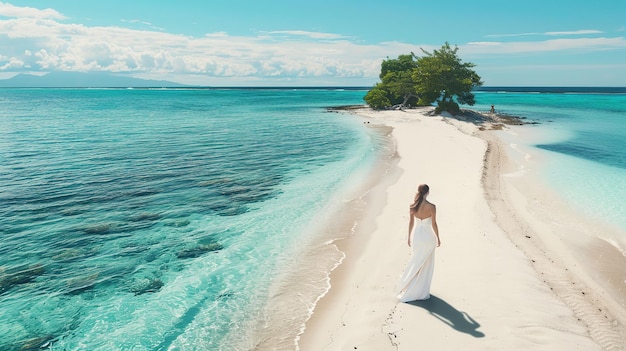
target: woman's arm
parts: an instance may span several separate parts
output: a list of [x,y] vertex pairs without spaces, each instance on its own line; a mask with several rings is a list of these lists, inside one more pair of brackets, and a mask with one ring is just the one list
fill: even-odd
[[431,223],[432,221],[432,227],[436,235],[437,239],[437,246],[438,248],[441,244],[439,236],[438,226],[436,220],[436,207],[433,203],[432,208],[432,218]]
[[411,244],[411,234],[414,224],[414,214],[413,210],[410,210],[409,217],[408,236],[408,245],[410,248]]

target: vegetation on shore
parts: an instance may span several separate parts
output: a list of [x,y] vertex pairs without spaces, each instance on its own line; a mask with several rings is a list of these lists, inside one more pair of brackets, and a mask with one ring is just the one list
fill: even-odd
[[[481,130],[492,129],[502,129],[506,125],[514,125],[537,124],[539,122],[530,121],[532,122],[527,121],[525,117],[499,113],[489,113],[465,109],[461,109],[458,113],[449,117],[479,125]],[[343,105],[339,106],[332,106],[326,107],[326,111],[338,113],[342,112],[347,113],[353,113],[358,114],[359,110],[366,109],[368,108],[363,105]],[[435,111],[430,109],[426,113],[431,114],[435,113]]]
[[446,111],[454,115],[460,112],[459,104],[475,105],[475,99],[472,91],[474,87],[483,85],[480,77],[472,68],[476,65],[468,62],[463,62],[457,55],[458,47],[453,48],[446,42],[439,50],[435,50],[431,53],[422,49],[424,56],[418,57],[414,53],[399,55],[397,59],[389,59],[383,60],[379,77],[381,81],[368,91],[364,99],[369,106],[375,109],[404,108],[415,106],[427,106],[436,103],[436,113]]

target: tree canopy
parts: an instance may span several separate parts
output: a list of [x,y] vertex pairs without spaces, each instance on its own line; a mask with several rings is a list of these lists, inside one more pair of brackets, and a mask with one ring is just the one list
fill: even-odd
[[417,63],[411,53],[407,55],[401,55],[396,59],[387,59],[382,61],[381,68],[381,72],[379,75],[381,82],[376,84],[366,95],[364,98],[368,105],[375,109],[387,108],[396,105],[406,106],[410,105],[414,105],[418,103],[418,97],[415,90],[412,74],[417,67]]
[[376,84],[366,95],[364,99],[369,106],[376,109],[389,108],[393,106],[406,107],[417,105],[430,105],[437,102],[436,112],[447,111],[454,114],[459,112],[459,104],[474,105],[475,101],[472,89],[476,86],[482,85],[480,77],[472,68],[476,66],[470,62],[464,63],[457,55],[458,47],[453,48],[446,42],[439,50],[435,50],[431,53],[422,49],[424,56],[418,57],[413,53],[405,55],[399,55],[397,59],[387,59],[382,62],[380,76],[381,82]]

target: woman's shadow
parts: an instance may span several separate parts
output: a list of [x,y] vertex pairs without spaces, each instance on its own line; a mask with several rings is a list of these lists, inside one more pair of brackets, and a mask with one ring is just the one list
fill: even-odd
[[480,326],[480,324],[469,316],[466,312],[459,311],[443,300],[435,296],[431,296],[428,300],[420,300],[408,302],[408,304],[426,309],[432,315],[444,323],[456,330],[473,336],[477,338],[481,338],[485,336],[485,334],[477,330]]

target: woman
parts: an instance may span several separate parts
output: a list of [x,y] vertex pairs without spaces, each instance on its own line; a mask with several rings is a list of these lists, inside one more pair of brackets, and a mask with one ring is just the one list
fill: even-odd
[[435,247],[440,246],[440,242],[438,228],[436,220],[436,206],[426,199],[429,192],[429,186],[425,184],[420,184],[413,203],[410,205],[410,211],[408,233],[408,245],[413,248],[412,257],[405,270],[398,284],[397,293],[398,298],[403,302],[418,300],[424,300],[430,298],[430,287],[432,279],[434,264],[434,255]]

